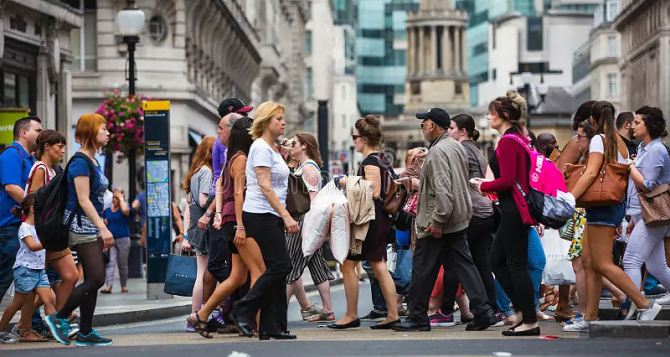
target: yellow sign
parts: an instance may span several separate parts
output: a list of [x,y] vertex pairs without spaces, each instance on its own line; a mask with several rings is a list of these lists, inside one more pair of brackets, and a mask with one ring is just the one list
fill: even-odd
[[0,108],[0,145],[7,145],[11,144],[14,140],[13,129],[15,122],[20,119],[29,115],[30,108]]
[[162,111],[160,110],[166,111],[170,110],[170,101],[144,101],[143,104],[143,110],[146,111]]

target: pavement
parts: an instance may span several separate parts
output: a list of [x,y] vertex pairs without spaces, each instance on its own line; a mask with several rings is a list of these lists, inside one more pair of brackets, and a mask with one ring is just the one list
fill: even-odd
[[[363,322],[360,328],[336,332],[324,327],[325,323],[308,323],[301,320],[297,303],[293,298],[289,308],[289,329],[299,337],[297,341],[261,341],[231,334],[215,334],[212,339],[205,339],[194,333],[184,333],[184,316],[168,319],[104,327],[100,328],[101,335],[113,338],[114,345],[104,348],[77,348],[76,355],[87,356],[108,356],[112,355],[160,357],[194,355],[232,357],[270,356],[274,357],[317,356],[433,356],[444,355],[467,356],[601,356],[605,357],[638,355],[647,356],[668,356],[670,352],[670,339],[661,337],[652,339],[610,338],[589,339],[586,335],[565,333],[559,324],[552,322],[540,322],[542,333],[541,337],[507,338],[502,336],[501,331],[507,327],[493,328],[480,332],[467,332],[463,325],[446,328],[435,328],[429,332],[400,332],[373,330],[368,328],[373,322]],[[46,356],[50,357],[71,356],[74,348],[52,343],[0,345],[0,356]],[[363,283],[360,288],[359,315],[365,315],[371,308],[369,284]],[[332,288],[333,303],[338,317],[343,313],[346,303],[342,286],[338,285]],[[318,301],[318,295],[314,292],[308,294],[312,301]]]
[[[93,322],[94,326],[105,326],[166,319],[179,316],[183,316],[191,312],[192,301],[190,297],[173,296],[173,298],[157,300],[147,300],[147,289],[146,280],[142,278],[134,279],[129,279],[127,285],[129,292],[124,294],[120,293],[120,285],[117,274],[112,294],[98,294],[97,303]],[[307,269],[302,276],[306,291],[310,292],[317,290]],[[12,297],[6,296],[0,304],[0,311],[4,311],[5,307],[11,303]],[[343,282],[339,276],[330,284],[338,285]],[[21,316],[19,311],[12,320],[12,324],[17,322]]]

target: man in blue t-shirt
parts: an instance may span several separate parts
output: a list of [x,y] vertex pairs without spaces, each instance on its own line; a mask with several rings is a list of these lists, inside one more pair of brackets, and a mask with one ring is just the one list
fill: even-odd
[[19,246],[18,229],[22,221],[10,213],[11,209],[22,201],[25,195],[24,191],[30,171],[35,160],[32,154],[36,149],[36,141],[39,134],[42,130],[41,120],[36,117],[25,117],[16,121],[13,128],[14,142],[0,153],[0,303],[13,280],[12,269]]

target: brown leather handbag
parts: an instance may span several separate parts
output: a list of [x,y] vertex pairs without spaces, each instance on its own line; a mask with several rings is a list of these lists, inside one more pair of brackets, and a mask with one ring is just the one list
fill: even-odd
[[[576,200],[576,206],[581,208],[602,207],[613,206],[622,202],[626,194],[629,174],[629,166],[625,164],[615,163],[605,163],[601,168],[597,177],[582,195]],[[585,173],[587,164],[566,164],[565,178],[568,189],[572,191],[576,185],[580,177]]]
[[670,224],[670,183],[657,186],[649,192],[638,191],[642,214],[642,218],[647,226],[654,227],[668,225]]

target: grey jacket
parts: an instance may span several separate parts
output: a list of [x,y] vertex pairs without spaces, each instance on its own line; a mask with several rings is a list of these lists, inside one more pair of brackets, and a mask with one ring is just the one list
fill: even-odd
[[468,173],[468,162],[466,153],[463,147],[445,133],[432,143],[422,168],[416,222],[417,239],[431,237],[425,230],[430,224],[442,224],[443,233],[452,233],[464,230],[468,227],[472,214],[472,204],[469,192]]

